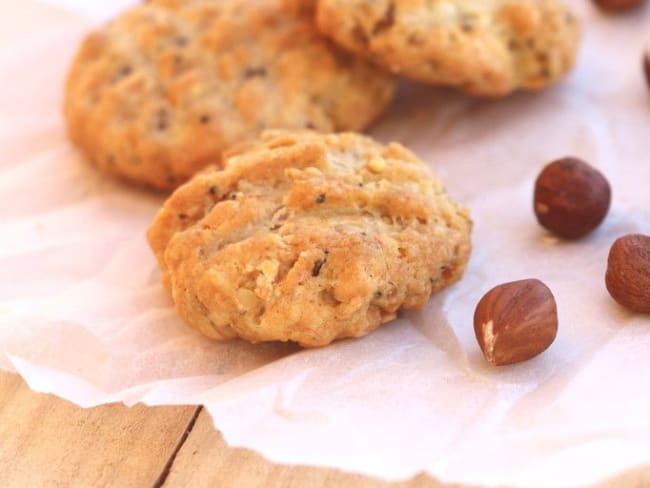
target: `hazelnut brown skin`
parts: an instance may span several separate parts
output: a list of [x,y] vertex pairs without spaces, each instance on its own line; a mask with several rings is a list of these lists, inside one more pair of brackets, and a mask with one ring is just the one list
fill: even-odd
[[553,294],[545,284],[535,278],[502,284],[492,289],[479,301],[474,314],[474,328],[476,337],[487,361],[496,366],[518,363],[533,358],[547,349],[555,340],[558,329],[557,307]]
[[568,239],[576,239],[584,236],[594,230],[603,221],[607,214],[611,203],[611,188],[606,178],[597,170],[582,160],[571,157],[567,157],[548,164],[542,171],[536,180],[534,194],[534,211],[539,223],[557,236]]
[[628,10],[640,7],[640,6],[645,4],[647,0],[594,0],[595,4],[602,9],[609,12],[616,12]]
[[607,270],[605,279],[607,289],[612,297],[622,306],[632,311],[643,313],[650,313],[650,236],[638,234],[630,234],[617,239],[612,246],[609,253]]

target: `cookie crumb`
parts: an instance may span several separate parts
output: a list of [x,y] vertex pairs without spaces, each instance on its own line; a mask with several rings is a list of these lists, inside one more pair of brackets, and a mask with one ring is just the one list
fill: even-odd
[[379,173],[383,172],[386,168],[386,162],[383,158],[376,156],[372,158],[371,159],[368,165],[368,166],[371,171],[375,173]]

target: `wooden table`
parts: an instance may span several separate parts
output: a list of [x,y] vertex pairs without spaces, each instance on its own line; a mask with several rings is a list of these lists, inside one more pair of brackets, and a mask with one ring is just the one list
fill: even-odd
[[[443,484],[423,475],[403,483],[387,483],[362,476],[343,473],[337,470],[273,464],[251,450],[228,448],[203,407],[147,407],[139,405],[129,409],[119,403],[85,410],[56,397],[32,392],[19,376],[0,371],[0,488],[65,487],[146,487],[207,487],[230,488],[266,487],[273,488],[450,488],[459,486]],[[599,484],[597,488],[650,488],[650,467],[645,466]]]
[[242,487],[332,487],[372,488],[385,487],[439,488],[446,486],[421,475],[405,483],[392,484],[328,469],[275,465],[250,450],[229,448],[214,427],[208,414],[202,407],[147,407],[139,405],[131,408],[116,404],[89,409],[82,409],[56,397],[32,392],[19,376],[0,371],[0,487],[123,487]]

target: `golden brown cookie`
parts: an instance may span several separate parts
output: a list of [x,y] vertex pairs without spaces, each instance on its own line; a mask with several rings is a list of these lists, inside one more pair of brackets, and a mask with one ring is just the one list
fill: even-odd
[[397,143],[384,146],[356,133],[325,135],[310,131],[269,131],[258,142],[229,152],[224,170],[204,171],[176,191],[165,203],[148,232],[148,238],[162,268],[166,286],[170,289],[178,312],[187,323],[218,341],[239,337],[249,341],[294,341],[306,346],[323,346],[338,338],[363,336],[394,317],[400,308],[421,308],[432,294],[460,278],[469,256],[471,223],[467,211],[449,200],[442,185],[416,156]]
[[475,95],[488,96],[502,96],[518,89],[539,90],[558,80],[573,66],[579,41],[579,27],[575,18],[560,0],[318,0],[317,22],[321,30],[350,51],[364,55],[392,71],[422,82],[453,86]]
[[87,36],[72,66],[66,88],[65,113],[71,138],[100,169],[133,182],[161,189],[174,188],[208,163],[218,163],[224,148],[240,141],[255,138],[264,128],[312,128],[320,131],[361,130],[373,121],[389,104],[393,91],[393,81],[389,75],[333,45],[317,32],[311,16],[298,14],[282,0],[201,0],[187,1],[161,0],[164,5],[153,2],[132,9],[101,30]]

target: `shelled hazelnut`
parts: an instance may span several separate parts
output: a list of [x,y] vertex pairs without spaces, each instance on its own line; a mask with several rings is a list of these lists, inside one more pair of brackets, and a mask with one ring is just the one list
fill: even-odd
[[567,157],[548,164],[542,171],[535,182],[534,199],[534,211],[539,223],[557,236],[569,239],[574,239],[582,237],[596,228],[604,219],[608,212],[611,201],[611,190],[607,179],[597,170],[582,160],[572,157]]
[[487,361],[496,366],[517,363],[530,359],[546,350],[554,342],[558,329],[557,307],[553,294],[545,284],[536,279],[527,279],[503,284],[491,289],[479,302],[474,313],[474,330],[481,349]]
[[629,10],[640,7],[640,6],[645,4],[647,0],[594,0],[595,4],[602,9],[609,12],[617,12]]
[[617,239],[612,246],[609,253],[606,277],[606,287],[612,297],[621,305],[633,311],[643,313],[650,313],[650,236],[638,234],[630,234]]

